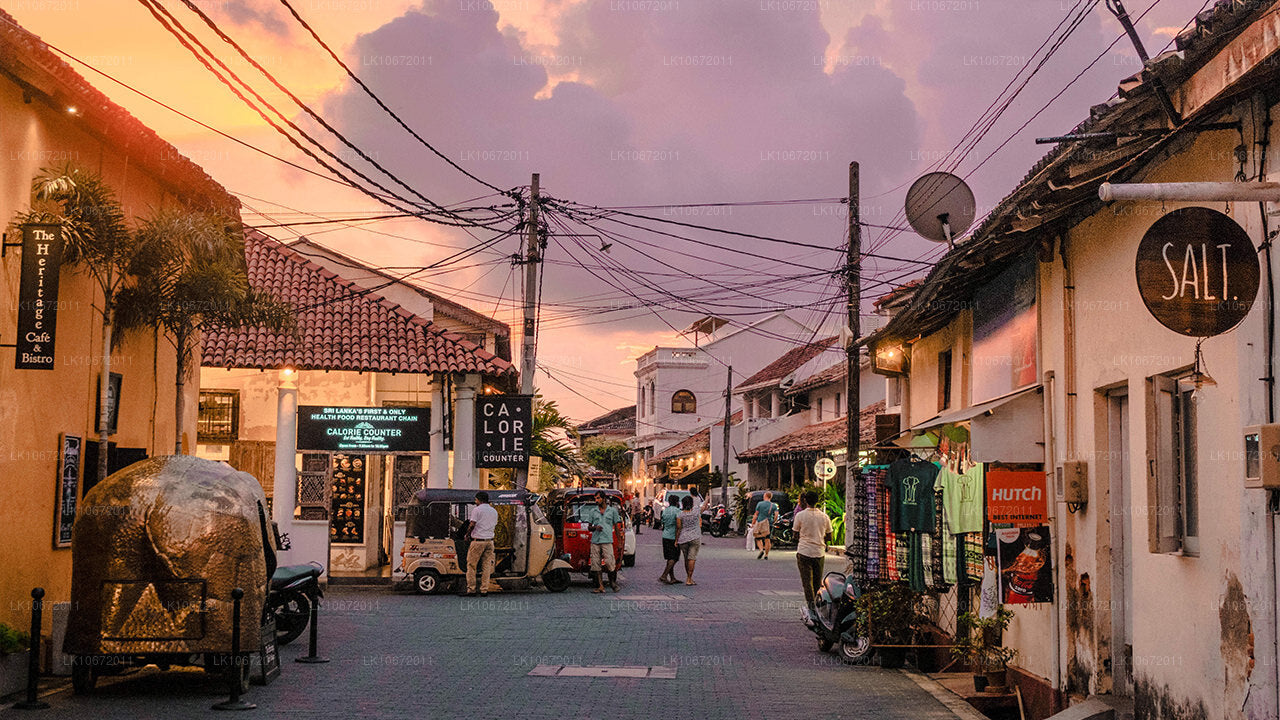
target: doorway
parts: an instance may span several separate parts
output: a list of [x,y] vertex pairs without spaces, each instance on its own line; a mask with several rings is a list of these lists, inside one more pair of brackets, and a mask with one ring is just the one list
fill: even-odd
[[1111,661],[1113,694],[1128,697],[1133,693],[1132,661],[1133,635],[1133,544],[1130,536],[1133,530],[1132,516],[1132,488],[1130,468],[1129,401],[1127,390],[1119,389],[1108,392],[1106,396],[1107,457],[1109,486],[1110,508],[1108,513],[1111,555]]

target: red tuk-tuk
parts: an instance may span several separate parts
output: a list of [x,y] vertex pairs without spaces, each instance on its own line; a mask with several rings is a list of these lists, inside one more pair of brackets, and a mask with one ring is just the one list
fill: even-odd
[[607,502],[618,508],[624,520],[614,528],[613,545],[617,566],[624,565],[626,509],[622,502],[622,494],[619,490],[594,488],[570,488],[553,490],[547,497],[547,513],[555,533],[555,556],[568,562],[573,572],[589,573],[589,558],[592,533],[587,529],[588,525],[580,519],[582,510],[595,504],[596,492],[604,492],[607,496]]

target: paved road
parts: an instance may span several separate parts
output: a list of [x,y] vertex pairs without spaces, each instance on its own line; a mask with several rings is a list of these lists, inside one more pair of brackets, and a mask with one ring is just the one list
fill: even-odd
[[[333,658],[328,665],[302,665],[291,661],[307,649],[302,641],[282,649],[283,675],[271,685],[253,688],[246,698],[258,704],[257,716],[308,718],[607,718],[742,720],[746,718],[896,718],[925,720],[957,717],[909,675],[899,671],[843,666],[834,654],[819,654],[812,636],[798,620],[802,602],[793,553],[777,552],[766,562],[745,551],[742,538],[705,538],[693,587],[659,585],[660,555],[657,532],[641,534],[637,567],[624,570],[620,594],[594,595],[580,582],[561,595],[543,592],[482,598],[426,597],[381,590],[333,588],[323,605],[321,652]],[[209,706],[226,695],[223,689],[202,672],[146,670],[125,678],[103,680],[93,697],[74,696],[68,691],[46,697],[54,708],[37,714],[46,718],[76,717],[98,720],[210,716]],[[563,667],[656,667],[648,678],[539,676]]]

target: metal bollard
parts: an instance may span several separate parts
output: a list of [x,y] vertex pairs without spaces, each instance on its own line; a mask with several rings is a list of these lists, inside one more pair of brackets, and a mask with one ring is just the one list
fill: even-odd
[[295,659],[295,662],[310,664],[326,663],[330,661],[327,657],[317,657],[318,620],[318,613],[319,597],[316,597],[311,604],[309,618],[310,627],[309,630],[309,648],[308,655]]
[[47,703],[38,700],[40,636],[42,625],[42,619],[43,599],[45,592],[43,588],[37,587],[30,592],[33,599],[31,618],[26,700],[14,704],[13,709],[30,710],[46,709],[50,707]]
[[238,711],[255,709],[257,705],[240,699],[243,661],[247,659],[241,656],[240,645],[241,601],[244,595],[244,590],[238,587],[232,590],[231,594],[233,601],[232,649],[231,653],[232,667],[229,700],[213,705],[214,710]]

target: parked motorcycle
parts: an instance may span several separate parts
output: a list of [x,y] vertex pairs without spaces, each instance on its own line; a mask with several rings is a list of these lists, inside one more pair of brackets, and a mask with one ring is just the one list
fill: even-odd
[[318,602],[323,593],[318,579],[323,572],[323,566],[314,561],[307,564],[278,567],[272,576],[268,595],[265,605],[265,612],[274,617],[277,644],[283,646],[298,638],[307,629],[312,605]]
[[771,536],[773,546],[778,548],[787,547],[792,547],[798,545],[798,536],[793,529],[794,512],[789,512],[782,515],[774,524]]
[[728,534],[730,526],[730,516],[726,509],[723,505],[718,505],[702,511],[701,516],[701,532],[710,534],[714,537],[721,537]]
[[859,665],[869,662],[873,650],[870,639],[866,634],[866,624],[859,622],[856,600],[862,593],[856,581],[839,572],[829,572],[825,576],[813,607],[805,610],[804,623],[817,635],[819,651],[828,652],[839,643],[839,655],[846,664]]

